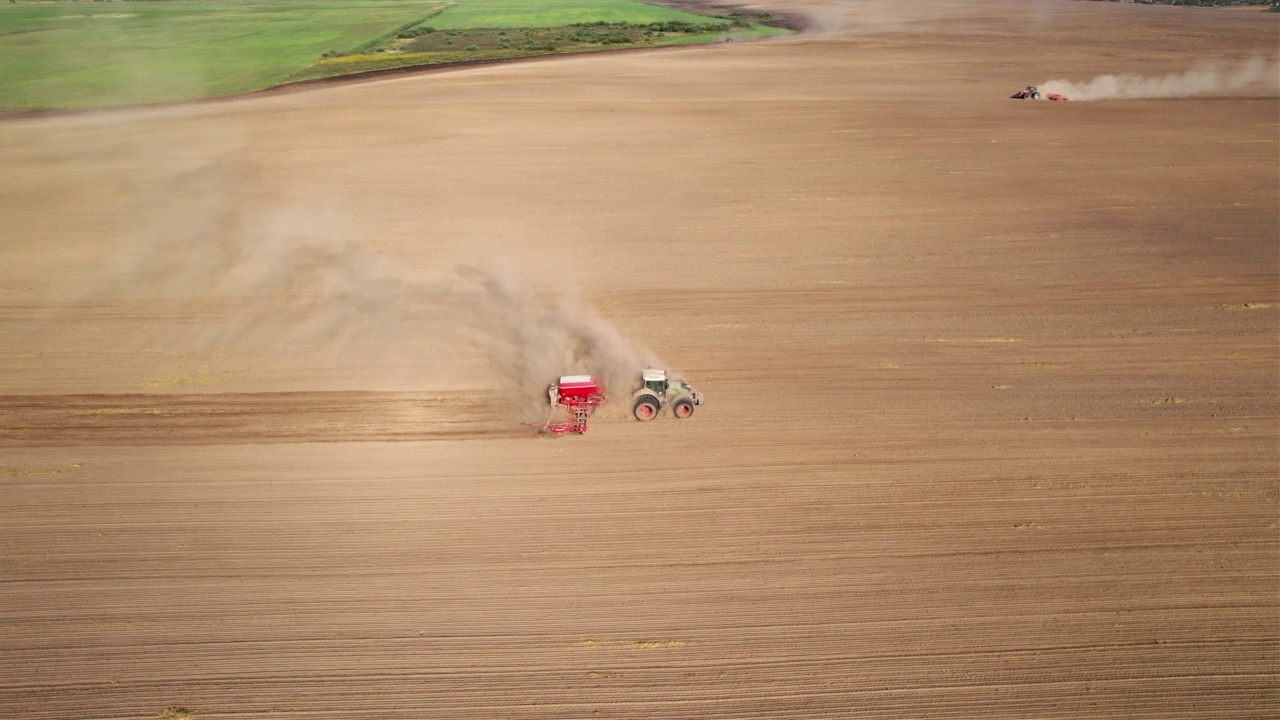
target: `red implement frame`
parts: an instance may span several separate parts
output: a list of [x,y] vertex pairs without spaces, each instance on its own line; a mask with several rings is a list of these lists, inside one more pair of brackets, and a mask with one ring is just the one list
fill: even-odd
[[556,387],[555,397],[557,406],[566,408],[572,417],[569,421],[558,423],[549,423],[542,426],[541,432],[559,435],[567,433],[584,434],[587,430],[588,419],[592,409],[608,401],[595,378],[582,376],[563,377]]

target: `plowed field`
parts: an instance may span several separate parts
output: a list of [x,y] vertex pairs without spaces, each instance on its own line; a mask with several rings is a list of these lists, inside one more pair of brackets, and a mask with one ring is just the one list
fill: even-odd
[[[812,30],[791,39],[485,66],[202,104],[4,120],[0,143],[0,717],[58,720],[122,718],[363,719],[1275,718],[1280,715],[1280,265],[1280,100],[1270,85],[1198,97],[1058,103],[1008,100],[1022,86],[1124,72],[1159,78],[1213,57],[1228,65],[1276,53],[1280,14],[1071,1],[780,2],[763,9],[808,15]],[[581,321],[601,337],[620,337],[689,379],[708,400],[690,420],[630,421],[625,389],[583,437],[537,437],[522,380],[556,328]]]

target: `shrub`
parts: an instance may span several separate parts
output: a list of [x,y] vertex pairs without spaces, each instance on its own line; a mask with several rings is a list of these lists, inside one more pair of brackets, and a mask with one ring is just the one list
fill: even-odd
[[651,32],[676,33],[698,33],[723,32],[731,27],[733,23],[717,23],[697,24],[680,21],[669,21],[658,23],[650,23],[647,27]]
[[397,37],[401,39],[407,39],[419,37],[426,34],[435,33],[437,29],[430,27],[419,27],[399,33]]
[[480,48],[476,45],[472,44],[465,47],[464,49],[469,52],[474,52],[479,51]]

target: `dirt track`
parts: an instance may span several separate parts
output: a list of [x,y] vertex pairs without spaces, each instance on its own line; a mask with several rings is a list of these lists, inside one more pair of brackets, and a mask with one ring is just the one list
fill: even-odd
[[[0,122],[0,716],[49,719],[150,718],[178,706],[205,718],[1273,718],[1280,715],[1280,432],[1279,101],[1272,91],[1222,97],[1059,104],[1006,100],[1021,85],[1123,72],[1162,76],[1203,58],[1275,53],[1280,17],[1250,10],[1186,9],[1086,2],[972,1],[773,7],[810,14],[823,32],[791,40],[481,68],[198,106]],[[533,438],[469,340],[410,337],[396,303],[425,293],[380,280],[459,263],[499,263],[544,297],[567,291],[688,376],[709,400],[690,421],[601,419],[586,437]],[[294,237],[337,236],[336,244],[289,255]],[[291,323],[318,313],[326,322],[297,333]]]

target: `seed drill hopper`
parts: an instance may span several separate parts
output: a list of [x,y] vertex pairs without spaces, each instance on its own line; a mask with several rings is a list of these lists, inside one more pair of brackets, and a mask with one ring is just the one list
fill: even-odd
[[604,403],[607,399],[596,378],[589,375],[571,375],[562,377],[548,388],[549,399],[553,412],[558,408],[564,408],[570,417],[567,421],[544,424],[539,432],[559,435],[567,433],[584,434],[587,430],[589,416],[594,408]]

